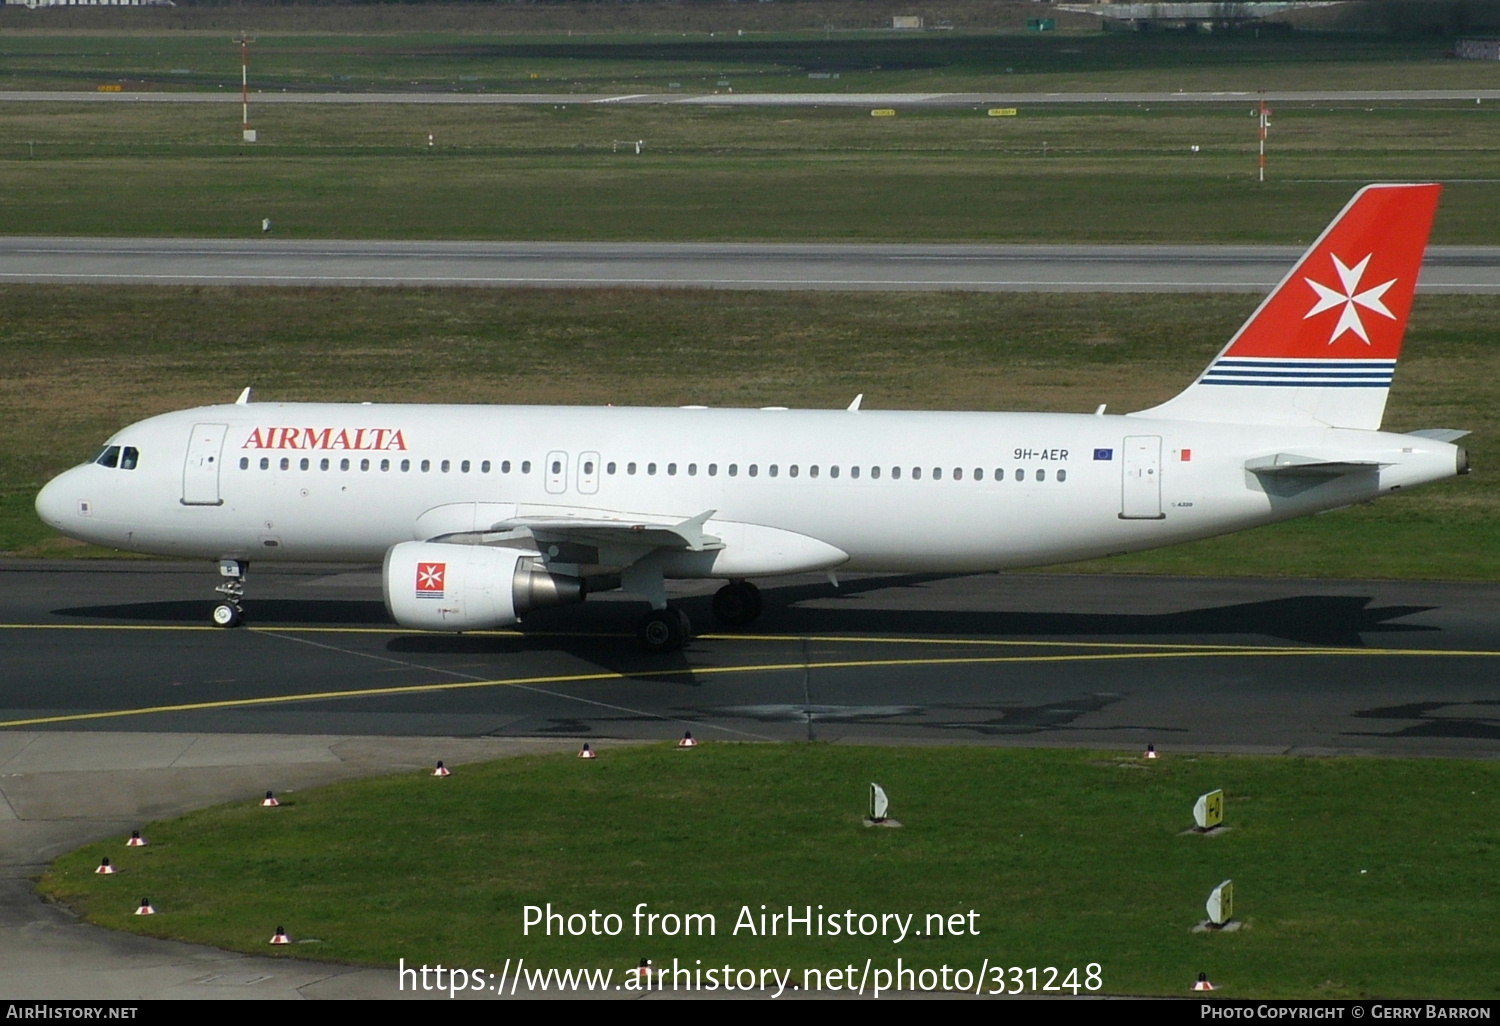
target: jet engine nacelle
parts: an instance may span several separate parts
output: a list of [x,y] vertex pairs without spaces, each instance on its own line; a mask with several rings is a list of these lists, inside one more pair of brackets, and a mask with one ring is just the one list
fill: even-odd
[[534,609],[580,602],[586,593],[582,579],[547,572],[537,554],[502,548],[434,542],[403,542],[389,549],[384,560],[383,579],[385,604],[392,617],[403,627],[439,631],[459,631],[488,629],[516,623],[522,615]]

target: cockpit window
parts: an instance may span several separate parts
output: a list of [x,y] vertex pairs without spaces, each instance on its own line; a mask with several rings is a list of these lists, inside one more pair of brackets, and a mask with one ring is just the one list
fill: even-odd
[[112,469],[133,470],[137,468],[139,459],[139,453],[137,448],[128,446],[111,445],[106,447],[90,462]]

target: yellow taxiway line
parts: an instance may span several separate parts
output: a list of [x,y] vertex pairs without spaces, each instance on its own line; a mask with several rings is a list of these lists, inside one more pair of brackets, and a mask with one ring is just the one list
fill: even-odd
[[[1498,656],[1500,652],[1390,649],[1252,647],[1220,648],[1206,646],[1199,649],[1173,648],[1169,650],[1060,654],[969,656],[757,663],[704,667],[684,667],[643,671],[653,677],[714,675],[829,670],[1098,662],[1127,660],[1320,656]],[[180,712],[216,710],[355,698],[399,696],[502,687],[519,687],[631,680],[635,674],[616,671],[450,682],[277,695],[166,705],[0,721],[0,729]],[[856,642],[862,639],[827,637],[826,641]],[[1080,643],[1074,647],[1090,647],[1090,643]]]

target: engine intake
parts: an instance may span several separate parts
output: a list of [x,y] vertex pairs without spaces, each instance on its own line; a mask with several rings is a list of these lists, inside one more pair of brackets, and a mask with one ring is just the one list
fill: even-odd
[[517,623],[522,615],[535,609],[581,602],[585,596],[584,582],[579,578],[547,572],[539,556],[511,549],[437,542],[403,542],[392,547],[386,554],[383,571],[384,598],[388,612],[402,627],[453,632],[493,628]]

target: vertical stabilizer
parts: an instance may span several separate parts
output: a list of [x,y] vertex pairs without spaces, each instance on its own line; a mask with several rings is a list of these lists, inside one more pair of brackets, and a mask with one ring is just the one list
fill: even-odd
[[1405,330],[1412,299],[1441,188],[1436,184],[1371,185],[1360,190],[1193,384],[1169,401],[1135,416],[1227,423],[1379,429]]

